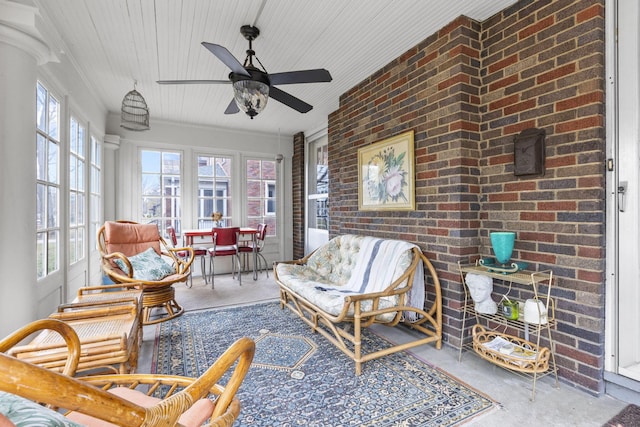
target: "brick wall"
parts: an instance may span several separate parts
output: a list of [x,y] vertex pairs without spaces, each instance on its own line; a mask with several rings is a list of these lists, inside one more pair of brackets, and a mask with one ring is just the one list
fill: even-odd
[[292,189],[293,211],[293,256],[295,260],[304,257],[305,239],[305,207],[306,205],[304,187],[305,189],[305,166],[304,161],[305,139],[304,134],[301,132],[294,135],[293,140],[292,175]]
[[[461,16],[341,96],[339,108],[329,118],[330,236],[351,233],[406,239],[419,245],[436,266],[442,283],[446,339],[456,347],[460,341],[462,292],[457,264],[490,254],[489,231],[502,230],[518,232],[513,258],[529,262],[532,269],[552,269],[558,280],[553,292],[559,324],[554,336],[557,342],[556,358],[562,377],[578,386],[597,392],[603,391],[604,293],[604,0],[566,0],[522,1],[480,24]],[[358,211],[357,149],[408,130],[414,130],[416,211]],[[546,171],[543,177],[513,176],[513,137],[529,126],[546,130]],[[513,289],[514,293],[526,297],[527,289]],[[497,285],[496,292],[507,292]]]

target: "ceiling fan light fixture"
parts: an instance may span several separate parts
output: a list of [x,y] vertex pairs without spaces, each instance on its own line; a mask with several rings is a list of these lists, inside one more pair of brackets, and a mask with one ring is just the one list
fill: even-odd
[[135,89],[135,82],[134,85],[134,89],[126,94],[122,101],[121,112],[121,127],[133,131],[142,131],[150,129],[149,122],[149,110],[145,100],[141,94]]
[[265,74],[257,70],[248,69],[252,76],[249,78],[244,76],[232,75],[234,98],[238,107],[253,119],[258,114],[265,108],[269,98],[269,89],[270,85]]

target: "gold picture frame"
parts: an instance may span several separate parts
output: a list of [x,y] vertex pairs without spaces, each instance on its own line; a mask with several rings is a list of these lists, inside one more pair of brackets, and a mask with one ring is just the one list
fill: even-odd
[[391,210],[406,211],[415,210],[414,140],[414,131],[412,130],[358,149],[358,210]]

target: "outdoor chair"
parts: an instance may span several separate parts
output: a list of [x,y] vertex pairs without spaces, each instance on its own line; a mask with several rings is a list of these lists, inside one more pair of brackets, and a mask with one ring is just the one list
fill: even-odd
[[[201,267],[202,277],[204,278],[205,284],[209,282],[208,281],[206,271],[206,265],[205,261],[208,252],[206,247],[193,247],[193,252],[195,257],[199,257],[201,260]],[[177,247],[177,237],[176,232],[174,227],[168,227],[167,232],[171,240],[173,247]],[[189,255],[190,255],[188,251],[184,251],[179,251],[176,255],[183,259],[187,259]],[[193,273],[191,270],[188,282],[184,283],[191,289],[193,282]]]
[[[244,337],[232,344],[199,378],[154,374],[122,374],[96,375],[76,378],[72,377],[80,355],[80,345],[74,330],[61,321],[53,319],[44,319],[30,324],[0,341],[0,369],[7,374],[0,375],[0,425],[13,425],[7,422],[29,421],[34,425],[63,425],[62,421],[71,421],[86,426],[105,426],[107,422],[120,426],[201,426],[204,422],[209,426],[231,426],[240,414],[240,403],[235,395],[250,367],[255,349],[255,344],[251,339]],[[69,347],[69,357],[63,374],[46,369],[15,358],[4,352],[31,334],[45,329],[54,330],[61,334]],[[216,383],[224,376],[229,378],[224,386]]]
[[[193,248],[189,247],[180,248],[170,247],[160,235],[156,224],[140,224],[129,221],[108,221],[99,229],[97,238],[103,272],[115,283],[138,283],[142,288],[143,324],[152,324],[168,320],[182,314],[184,310],[175,299],[174,283],[186,282],[190,274],[190,268],[195,256]],[[151,314],[154,307],[165,311],[152,319]],[[179,252],[185,252],[186,257],[179,257]]]
[[232,276],[235,276],[235,270],[237,265],[239,282],[241,286],[242,270],[238,246],[238,242],[240,231],[240,227],[215,227],[212,229],[213,243],[213,247],[209,248],[208,252],[210,256],[210,265],[212,289],[214,288],[215,266],[216,258],[229,256],[232,257]]

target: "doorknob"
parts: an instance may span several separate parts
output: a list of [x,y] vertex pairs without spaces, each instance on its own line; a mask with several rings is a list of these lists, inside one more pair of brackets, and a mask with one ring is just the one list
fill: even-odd
[[617,189],[618,197],[618,204],[619,212],[624,212],[625,210],[625,197],[627,189],[627,185],[628,185],[627,181],[620,181]]

